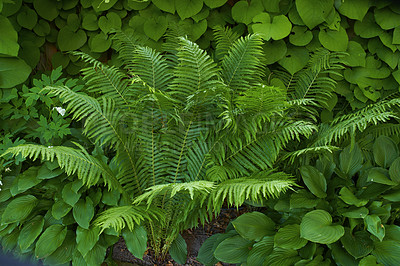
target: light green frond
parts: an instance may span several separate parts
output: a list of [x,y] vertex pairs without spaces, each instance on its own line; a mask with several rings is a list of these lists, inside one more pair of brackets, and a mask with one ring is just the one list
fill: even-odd
[[227,27],[224,27],[220,25],[218,25],[214,27],[214,39],[216,40],[216,44],[215,55],[217,61],[221,61],[224,57],[226,55],[227,55],[233,44],[239,37],[239,36],[241,36],[231,29]]
[[90,186],[98,184],[101,177],[109,189],[116,189],[122,192],[122,189],[118,181],[111,171],[108,166],[103,163],[83,150],[79,150],[63,146],[50,146],[48,147],[40,145],[29,144],[25,144],[10,148],[2,155],[9,154],[13,154],[13,156],[17,156],[19,154],[26,158],[30,158],[34,160],[38,159],[49,161],[53,161],[56,159],[61,169],[62,169],[69,175],[76,174],[78,178],[82,180],[85,185]]
[[289,175],[282,172],[272,173],[269,171],[263,171],[246,178],[231,179],[223,182],[217,185],[209,196],[208,199],[208,209],[213,211],[218,214],[225,200],[229,206],[235,206],[237,207],[241,205],[247,200],[258,202],[268,198],[275,198],[297,184],[295,182]]
[[122,206],[120,207],[113,207],[101,213],[98,218],[94,221],[94,225],[102,229],[100,230],[102,231],[108,228],[112,228],[119,232],[126,227],[132,231],[136,225],[140,225],[144,221],[157,221],[162,224],[164,218],[164,214],[162,210],[155,207],[149,209],[145,206]]
[[339,150],[340,148],[335,146],[329,145],[321,145],[323,146],[310,147],[294,151],[294,152],[287,153],[282,159],[282,160],[289,159],[290,163],[292,163],[293,164],[295,159],[298,157],[305,155],[312,154],[332,153],[335,151]]
[[251,87],[252,85],[262,83],[262,78],[264,75],[264,64],[262,64],[261,59],[263,55],[262,42],[261,38],[257,35],[249,35],[234,42],[229,52],[222,60],[222,78],[225,84],[231,89],[233,93],[238,92],[242,92]]
[[374,126],[369,126],[363,133],[363,135],[371,134],[376,137],[381,136],[379,135],[391,136],[395,135],[396,136],[400,135],[400,124],[386,123],[385,124],[381,124]]
[[79,56],[83,61],[88,63],[92,65],[92,67],[85,68],[82,70],[83,78],[86,82],[87,87],[85,87],[88,92],[95,93],[114,100],[118,105],[123,106],[127,106],[130,104],[130,100],[127,94],[130,88],[129,78],[126,74],[122,72],[117,68],[113,66],[106,66],[97,60],[86,54],[82,52],[75,52],[72,54]]

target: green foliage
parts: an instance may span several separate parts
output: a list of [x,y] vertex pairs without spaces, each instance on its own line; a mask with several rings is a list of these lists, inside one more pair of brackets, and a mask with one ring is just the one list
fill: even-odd
[[[399,189],[399,184],[394,174],[390,175],[388,169],[396,166],[393,159],[383,163],[386,158],[398,158],[398,140],[383,136],[374,138],[370,135],[360,136],[358,144],[351,145],[332,155],[316,155],[312,165],[305,165],[299,169],[304,182],[304,187],[292,192],[287,193],[279,199],[267,201],[265,214],[255,212],[243,214],[233,221],[234,228],[228,226],[225,234],[226,240],[221,242],[215,241],[215,237],[208,239],[200,250],[198,259],[207,265],[211,265],[212,257],[227,263],[246,263],[250,265],[274,265],[278,263],[301,265],[305,263],[323,263],[329,265],[333,262],[342,265],[366,265],[365,263],[379,263],[383,265],[395,265],[400,262],[397,253],[398,245],[399,219],[399,197],[393,197]],[[236,256],[221,256],[221,250],[228,254],[228,249],[237,251]],[[248,245],[247,252],[244,252],[244,241],[253,240]],[[384,145],[387,149],[378,149],[378,145]],[[314,192],[326,190],[324,194]],[[323,177],[325,182],[317,181]],[[270,238],[274,239],[272,244]]]

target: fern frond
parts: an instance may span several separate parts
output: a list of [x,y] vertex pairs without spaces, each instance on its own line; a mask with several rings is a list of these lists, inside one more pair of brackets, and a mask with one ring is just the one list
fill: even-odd
[[82,180],[85,185],[90,186],[98,184],[101,177],[106,185],[110,189],[116,189],[122,192],[123,190],[118,181],[108,166],[89,154],[81,148],[81,150],[74,149],[69,147],[61,146],[50,146],[48,147],[40,145],[29,144],[25,144],[9,148],[2,156],[9,154],[16,156],[20,154],[26,158],[30,158],[34,160],[39,159],[53,162],[56,159],[61,169],[65,171],[67,175],[71,175],[76,174],[78,178]]
[[262,83],[262,78],[264,75],[264,68],[261,59],[263,55],[262,42],[261,38],[257,35],[249,35],[239,39],[233,43],[232,47],[226,56],[222,59],[222,78],[224,82],[231,90],[234,94],[237,92],[241,93],[252,86],[254,84]]
[[284,156],[283,156],[282,160],[288,159],[289,157],[289,162],[293,164],[295,159],[298,157],[305,155],[312,154],[331,153],[340,149],[340,148],[335,146],[329,145],[321,145],[323,146],[309,147],[291,152],[288,153]]
[[215,55],[217,61],[221,61],[224,57],[226,55],[227,55],[233,44],[239,37],[239,34],[238,34],[231,29],[227,27],[223,27],[220,25],[218,25],[214,27],[214,39],[216,40],[216,44]]
[[150,209],[145,206],[123,206],[119,207],[113,207],[102,212],[99,216],[94,222],[94,225],[100,228],[101,232],[108,228],[112,228],[119,232],[127,226],[129,230],[133,231],[134,227],[140,224],[145,221],[156,221],[162,224],[165,217],[164,212],[160,209],[154,207]]

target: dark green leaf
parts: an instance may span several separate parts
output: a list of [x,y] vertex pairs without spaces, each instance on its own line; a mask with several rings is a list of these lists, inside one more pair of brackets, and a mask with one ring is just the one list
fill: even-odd
[[385,168],[389,167],[392,163],[399,155],[399,151],[397,146],[392,139],[386,136],[379,136],[374,143],[373,147],[373,151],[375,162],[380,166],[384,168]]
[[41,259],[46,257],[53,253],[57,248],[61,246],[66,236],[67,232],[67,228],[65,226],[58,224],[54,224],[56,225],[52,225],[45,230],[38,240],[36,244],[35,253],[36,258]]
[[38,215],[31,220],[25,223],[22,229],[18,238],[18,242],[20,249],[24,252],[28,250],[28,249],[33,243],[43,230],[44,221],[43,216]]
[[322,173],[319,170],[312,166],[308,165],[304,166],[301,166],[299,170],[300,170],[301,175],[304,182],[310,191],[316,196],[320,198],[324,198],[327,196],[326,192],[327,186],[326,179]]
[[60,199],[61,200],[56,201],[52,206],[52,214],[54,218],[58,220],[65,216],[72,208],[72,206],[71,206]]
[[8,204],[2,216],[2,220],[0,221],[4,224],[7,224],[17,222],[21,222],[28,217],[28,216],[38,203],[38,199],[35,196],[31,195],[26,195],[14,199]]
[[346,229],[345,235],[340,239],[342,244],[349,254],[350,254],[357,259],[360,258],[367,256],[373,249],[374,248],[374,244],[372,240],[371,240],[369,236],[371,235],[365,231],[358,231],[354,233],[353,233],[348,229]]
[[240,216],[235,220],[232,223],[238,233],[244,238],[250,240],[254,240],[259,241],[264,237],[273,235],[275,232],[275,223],[269,217],[262,213],[258,212],[253,212],[251,213],[246,213]]
[[98,227],[93,227],[89,229],[85,229],[79,226],[78,226],[76,230],[76,238],[77,248],[83,256],[87,256],[86,255],[95,245],[98,241],[99,239],[99,235],[100,231]]
[[251,248],[254,243],[239,236],[233,236],[221,242],[215,250],[214,255],[218,260],[228,263],[241,263],[246,262],[248,256]]
[[142,226],[136,226],[133,231],[130,231],[126,229],[122,231],[122,235],[125,241],[126,245],[128,249],[135,257],[142,259],[147,248],[147,233],[144,227]]
[[198,253],[196,260],[207,266],[211,266],[214,265],[219,262],[218,261],[214,256],[214,245],[221,234],[217,233],[219,234],[214,234],[212,235],[204,241],[199,250]]
[[279,230],[276,234],[274,239],[275,245],[276,246],[287,249],[299,249],[305,246],[306,245],[308,241],[305,239],[300,237],[300,227],[297,223],[292,225],[288,225],[281,228]]
[[377,215],[373,214],[371,215],[367,215],[364,221],[367,227],[367,229],[370,233],[374,235],[381,241],[382,241],[385,235],[385,227],[382,225],[380,217]]
[[180,234],[178,234],[178,236],[172,243],[169,250],[169,254],[171,255],[172,259],[174,259],[177,263],[181,264],[185,264],[187,259],[187,246],[186,242]]
[[93,203],[90,197],[86,197],[86,200],[80,199],[73,207],[73,215],[76,221],[79,225],[80,226],[86,229],[89,229],[90,222],[92,219],[94,215],[94,208]]

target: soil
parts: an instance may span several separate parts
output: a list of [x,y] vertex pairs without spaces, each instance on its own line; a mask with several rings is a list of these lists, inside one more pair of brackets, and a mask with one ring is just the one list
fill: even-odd
[[[224,232],[230,221],[242,214],[249,211],[245,206],[244,208],[234,209],[224,209],[218,217],[216,217],[211,221],[202,227],[186,230],[181,233],[187,244],[188,250],[188,257],[185,266],[193,266],[204,265],[199,262],[196,259],[199,250],[204,241],[213,234],[222,233]],[[162,263],[156,261],[149,251],[144,257],[143,260],[134,257],[128,250],[122,237],[114,246],[112,259],[120,266],[131,266],[142,265],[147,266],[162,265],[171,266],[180,265],[175,262],[169,257]],[[219,266],[225,265],[229,265],[231,264],[218,263]]]

